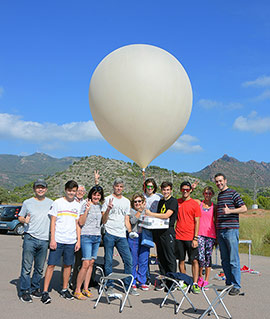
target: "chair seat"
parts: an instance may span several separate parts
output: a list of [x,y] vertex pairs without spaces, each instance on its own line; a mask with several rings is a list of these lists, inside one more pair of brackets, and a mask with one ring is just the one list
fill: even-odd
[[109,274],[110,275],[104,277],[104,280],[119,280],[119,279],[121,280],[131,276],[130,274],[114,273],[113,273]]

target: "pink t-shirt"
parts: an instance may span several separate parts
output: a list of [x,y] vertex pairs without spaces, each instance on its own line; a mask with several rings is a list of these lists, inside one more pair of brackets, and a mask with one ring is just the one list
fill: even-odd
[[210,208],[208,209],[203,208],[203,201],[200,206],[201,211],[201,215],[199,229],[198,235],[204,236],[207,237],[216,238],[216,234],[214,222],[213,218],[214,216],[214,207],[213,202]]

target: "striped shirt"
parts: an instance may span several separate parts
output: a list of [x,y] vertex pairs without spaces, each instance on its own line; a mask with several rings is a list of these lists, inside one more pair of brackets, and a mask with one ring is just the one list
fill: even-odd
[[69,202],[63,197],[54,201],[48,213],[48,215],[56,217],[55,232],[55,239],[57,243],[68,244],[73,244],[77,242],[76,222],[79,218],[80,208],[81,210],[81,204],[75,201]]
[[238,193],[235,190],[228,188],[227,189],[219,193],[218,197],[217,208],[217,220],[216,225],[217,229],[238,229],[239,227],[239,214],[224,214],[223,210],[226,204],[229,209],[233,209],[238,208],[244,205],[246,205],[245,204]]

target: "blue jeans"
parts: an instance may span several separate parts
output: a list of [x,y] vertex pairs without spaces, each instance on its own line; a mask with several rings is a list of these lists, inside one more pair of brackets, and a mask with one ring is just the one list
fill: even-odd
[[233,284],[235,288],[240,289],[241,287],[240,283],[241,283],[240,259],[239,256],[239,229],[225,229],[223,230],[218,230],[218,240],[220,248],[221,257],[222,265],[226,278],[226,284]]
[[132,256],[133,265],[132,268],[132,274],[134,278],[133,284],[135,285],[137,280],[140,284],[145,284],[147,279],[146,276],[148,269],[148,262],[149,258],[150,248],[145,246],[141,245],[142,238],[142,234],[139,234],[139,237],[134,239],[128,238],[128,241],[130,249]]
[[[105,272],[105,276],[109,275],[112,271],[113,253],[114,247],[116,247],[121,257],[124,264],[124,273],[127,274],[132,274],[132,259],[127,239],[125,238],[112,235],[106,232],[103,239],[105,254],[104,258],[105,266],[104,264]],[[127,288],[130,283],[130,279],[129,278],[124,280],[125,285]],[[112,281],[108,281],[107,286],[113,286],[113,282]]]
[[[40,281],[42,277],[43,271],[44,266],[47,254],[48,246],[48,241],[35,238],[26,233],[24,236],[22,259],[21,273],[20,280],[20,290],[21,294],[27,291],[30,292],[36,290],[40,288]],[[32,278],[32,282],[30,276],[31,272],[33,263],[34,263],[34,269]]]

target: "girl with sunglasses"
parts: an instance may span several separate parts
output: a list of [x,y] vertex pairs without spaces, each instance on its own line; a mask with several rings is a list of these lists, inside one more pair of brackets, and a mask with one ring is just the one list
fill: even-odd
[[[216,217],[216,207],[211,200],[214,195],[214,191],[212,187],[208,186],[203,189],[204,201],[196,200],[200,206],[201,212],[200,222],[198,236],[199,265],[199,271],[198,286],[201,287],[207,286],[209,282],[209,277],[211,269],[211,259],[213,247],[215,243],[216,239],[215,219]],[[205,279],[203,279],[203,269],[205,266]]]
[[[82,261],[82,266],[79,272],[77,279],[76,289],[74,293],[75,298],[80,300],[84,300],[92,296],[92,294],[89,290],[89,283],[91,278],[94,262],[97,257],[98,249],[100,244],[101,238],[101,222],[102,216],[101,212],[102,204],[104,200],[104,195],[103,188],[97,184],[96,186],[92,187],[85,202],[82,206],[81,210],[81,214],[79,220],[79,224],[81,227],[81,239]],[[84,288],[81,290],[82,283]]]

